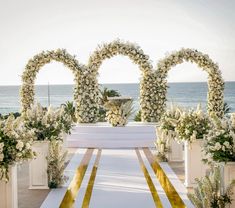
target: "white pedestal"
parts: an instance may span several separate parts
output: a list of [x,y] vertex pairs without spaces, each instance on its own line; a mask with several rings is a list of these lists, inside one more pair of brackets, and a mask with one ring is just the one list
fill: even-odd
[[201,138],[199,141],[199,139],[195,141],[190,145],[188,142],[185,142],[185,186],[188,187],[192,187],[196,185],[195,180],[195,178],[200,178],[205,176],[206,174],[207,169],[209,169],[209,167],[202,162],[202,154],[201,149],[202,151],[202,145],[203,141]]
[[177,161],[177,162],[179,161],[183,161],[183,144],[181,143],[179,143],[172,138],[170,140],[170,152],[168,154],[168,161]]
[[[229,185],[232,181],[233,180],[235,180],[235,162],[227,162],[229,163],[224,164],[226,163],[222,163],[220,164],[221,170],[221,181],[223,190],[225,191],[225,190]],[[235,188],[233,188],[233,192],[232,203],[229,207],[231,208],[235,208]]]
[[18,192],[17,185],[17,167],[16,165],[9,168],[9,182],[7,183],[3,181],[0,181],[0,208],[16,208],[18,207],[18,203],[17,190]]
[[33,151],[35,151],[37,155],[36,159],[32,160],[29,164],[29,189],[48,189],[48,184],[47,165],[47,161],[46,157],[48,156],[49,142],[47,141],[43,141],[41,142],[34,142],[34,143],[32,147]]

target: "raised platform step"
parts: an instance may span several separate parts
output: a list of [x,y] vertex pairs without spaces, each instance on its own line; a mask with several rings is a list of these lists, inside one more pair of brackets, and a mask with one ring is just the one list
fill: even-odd
[[78,124],[75,126],[73,128],[71,135],[68,135],[67,140],[68,147],[79,147],[86,148],[90,147],[95,148],[123,148],[146,147],[153,147],[156,139],[156,134],[155,129],[157,124],[155,123],[130,122],[127,126],[123,127],[113,127],[107,123],[85,124]]

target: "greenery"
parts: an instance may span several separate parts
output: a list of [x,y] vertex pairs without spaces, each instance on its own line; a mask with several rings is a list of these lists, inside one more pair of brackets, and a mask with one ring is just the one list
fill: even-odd
[[231,109],[231,107],[227,104],[229,103],[224,102],[223,111],[224,111],[224,115],[226,115],[226,114],[230,113]]
[[106,121],[106,117],[107,109],[104,107],[108,100],[108,97],[120,97],[121,95],[117,90],[109,89],[106,87],[102,88],[104,89],[100,89],[100,105],[98,115],[98,121],[100,122],[104,122]]
[[64,176],[65,162],[67,154],[67,151],[63,151],[62,146],[62,142],[58,141],[51,141],[49,145],[49,154],[47,158],[48,164],[47,172],[48,174],[48,184],[49,188],[57,188],[61,186],[66,180],[66,177]]
[[134,119],[134,121],[139,122],[141,122],[141,110],[139,110],[135,116]]
[[67,102],[61,105],[64,109],[65,113],[71,116],[73,122],[75,123],[77,122],[76,115],[76,110],[73,102],[71,101],[67,101]]
[[21,113],[17,112],[12,112],[6,115],[4,115],[0,114],[0,119],[6,119],[10,116],[12,115],[16,118],[17,118],[21,116]]
[[208,176],[203,177],[201,180],[197,179],[196,178],[197,186],[194,190],[194,194],[189,194],[189,197],[192,202],[195,206],[197,208],[224,208],[228,205],[231,204],[232,198],[232,189],[235,185],[235,181],[231,181],[233,182],[227,187],[225,193],[221,193],[221,179],[220,172],[219,168],[214,168],[210,175]]

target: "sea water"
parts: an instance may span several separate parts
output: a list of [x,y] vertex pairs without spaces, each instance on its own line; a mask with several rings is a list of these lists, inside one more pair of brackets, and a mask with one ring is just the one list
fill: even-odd
[[[168,104],[173,103],[179,106],[186,107],[195,107],[200,103],[204,109],[206,108],[207,96],[208,87],[206,82],[202,82],[200,83],[169,83],[169,87],[167,95]],[[67,101],[73,101],[73,85],[49,85],[49,89],[47,85],[41,85],[39,86],[35,86],[36,92],[35,100],[45,106],[51,105],[56,107]],[[20,111],[20,99],[19,92],[20,86],[0,86],[0,114],[7,114],[11,112],[16,112]],[[134,100],[134,107],[137,112],[139,105],[139,84],[103,84],[102,87],[105,87],[119,91],[122,96],[131,96]],[[235,112],[235,82],[226,82],[225,86],[224,97],[225,102],[230,106],[231,112]]]

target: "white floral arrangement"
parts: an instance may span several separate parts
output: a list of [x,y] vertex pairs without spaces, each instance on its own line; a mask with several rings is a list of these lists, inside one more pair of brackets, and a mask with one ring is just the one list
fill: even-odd
[[224,84],[221,73],[217,64],[212,61],[207,54],[204,54],[194,49],[186,49],[182,48],[182,49],[166,56],[166,57],[158,62],[157,67],[155,74],[157,82],[155,91],[157,92],[156,100],[155,105],[157,106],[155,118],[160,121],[161,115],[165,112],[166,102],[167,84],[166,80],[168,72],[172,67],[182,63],[185,61],[189,61],[197,64],[201,68],[208,73],[208,99],[207,108],[209,115],[215,114],[219,117],[223,117],[224,111],[223,113],[224,102],[223,98]]
[[142,78],[140,81],[140,104],[142,121],[147,121],[152,122],[156,120],[154,116],[155,115],[154,110],[157,108],[155,104],[156,99],[155,98],[156,92],[154,87],[156,83],[153,72],[153,68],[148,56],[143,51],[139,46],[133,43],[120,41],[119,39],[110,43],[101,45],[92,53],[89,59],[88,63],[88,67],[89,71],[88,73],[92,82],[91,88],[93,87],[94,93],[98,88],[98,83],[97,79],[98,71],[101,65],[104,60],[112,57],[117,55],[121,55],[128,56],[134,63],[138,65],[140,70],[142,74]]
[[0,120],[0,180],[3,180],[7,182],[9,178],[8,174],[10,166],[34,158],[35,154],[32,150],[31,146],[32,142],[35,137],[35,135],[33,131],[28,131],[23,124],[22,119],[23,118],[16,118],[12,115],[7,118],[8,119],[2,120]]
[[156,129],[157,141],[156,139],[155,144],[157,152],[157,158],[159,162],[166,162],[168,161],[167,154],[171,151],[170,146],[170,138],[168,134],[167,136],[167,132],[158,127]]
[[50,106],[48,109],[44,108],[39,104],[37,104],[32,106],[23,113],[22,116],[24,119],[24,124],[27,129],[35,132],[37,141],[47,141],[58,140],[62,140],[62,134],[65,133],[70,133],[70,129],[72,128],[72,119],[70,115],[66,114],[64,108],[62,107],[57,109]]
[[68,178],[64,176],[65,165],[66,161],[66,157],[68,152],[63,150],[62,146],[62,142],[57,140],[53,140],[55,141],[51,141],[49,145],[49,153],[47,157],[47,162],[48,166],[47,170],[48,176],[48,184],[49,188],[57,188],[62,186],[63,184],[67,179]]
[[44,51],[36,55],[31,59],[28,62],[23,73],[22,78],[23,83],[20,92],[21,98],[22,112],[24,112],[31,107],[34,103],[35,90],[34,87],[36,76],[40,69],[45,65],[53,61],[57,61],[62,63],[72,71],[74,75],[75,86],[74,91],[74,99],[76,106],[76,114],[78,122],[84,123],[85,122],[95,122],[94,106],[90,103],[84,101],[87,96],[91,98],[95,91],[89,90],[92,86],[89,81],[84,75],[87,70],[86,66],[82,65],[76,60],[75,56],[70,55],[66,50],[62,49],[58,49],[56,50],[48,51]]
[[205,135],[207,135],[211,127],[211,123],[209,118],[207,114],[203,112],[200,105],[199,104],[196,110],[191,109],[187,111],[182,112],[181,116],[177,125],[175,129],[177,135],[177,139],[180,141],[188,141],[191,143],[197,139],[203,139]]
[[205,140],[203,150],[205,157],[204,155],[203,161],[210,164],[212,163],[235,161],[235,132],[232,125],[233,121],[226,118],[220,119],[214,116],[213,121],[213,126],[206,136],[205,135]]
[[110,97],[112,98],[108,98],[108,102],[105,104],[105,108],[109,109],[108,110],[106,113],[106,118],[111,125],[115,127],[118,126],[124,126],[127,124],[128,120],[128,119],[133,112],[133,102],[131,98],[115,97]]

